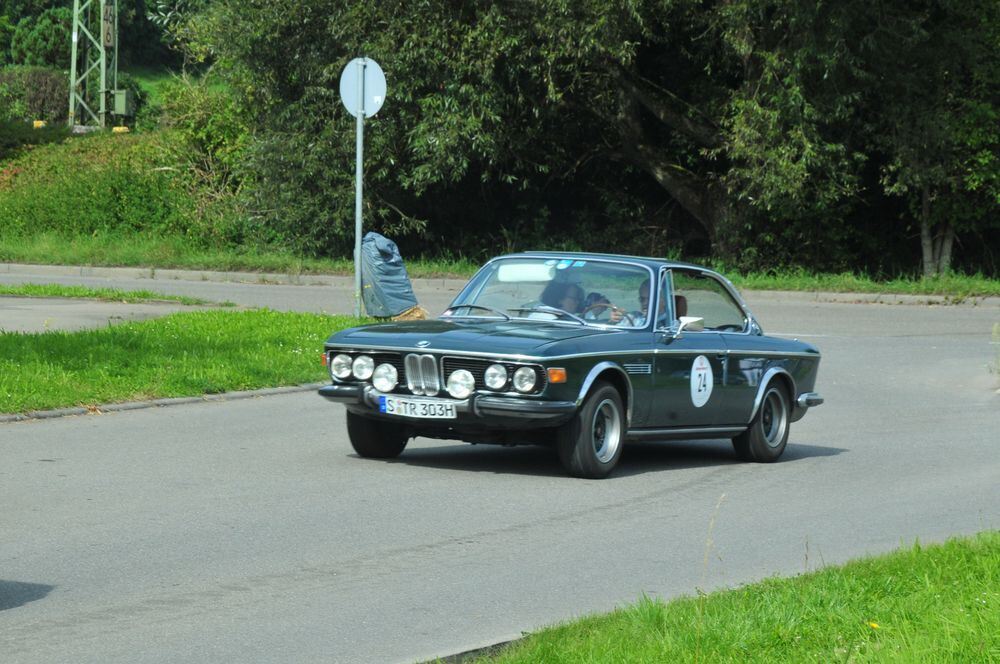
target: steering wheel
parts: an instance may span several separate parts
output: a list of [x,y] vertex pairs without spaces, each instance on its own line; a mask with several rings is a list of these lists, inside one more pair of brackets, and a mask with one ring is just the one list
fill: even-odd
[[628,323],[629,326],[633,327],[635,326],[635,322],[629,312],[623,308],[609,303],[596,303],[587,307],[581,312],[580,317],[585,318],[587,314],[594,310],[600,309],[619,312]]

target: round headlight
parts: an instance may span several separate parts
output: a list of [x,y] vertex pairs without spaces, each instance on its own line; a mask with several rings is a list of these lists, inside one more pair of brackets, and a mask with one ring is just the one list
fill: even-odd
[[351,356],[344,354],[337,354],[332,358],[330,365],[331,374],[335,377],[341,379],[346,379],[350,377],[352,373],[352,360]]
[[464,369],[460,369],[451,373],[447,381],[447,390],[451,396],[459,399],[463,399],[469,396],[473,391],[475,387],[475,383],[473,375],[468,371]]
[[484,377],[484,381],[487,387],[494,390],[498,390],[502,389],[507,385],[508,375],[506,368],[502,365],[498,364],[492,364],[485,370]]
[[367,380],[372,376],[374,369],[374,360],[369,356],[365,355],[361,355],[353,360],[352,370],[354,377],[360,380]]
[[513,383],[514,387],[518,392],[527,393],[533,390],[537,380],[537,376],[535,370],[530,367],[520,367],[514,372],[513,379]]
[[390,392],[396,387],[398,380],[398,374],[396,369],[392,364],[383,363],[376,367],[372,375],[372,383],[375,388],[382,392]]

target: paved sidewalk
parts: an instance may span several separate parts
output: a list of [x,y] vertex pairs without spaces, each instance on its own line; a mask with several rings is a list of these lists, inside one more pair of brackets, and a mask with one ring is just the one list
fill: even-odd
[[[249,286],[276,286],[329,287],[333,291],[352,294],[354,286],[353,277],[348,275],[271,273],[232,271],[187,270],[129,267],[107,267],[40,265],[13,263],[0,263],[0,282],[27,282],[34,278],[39,278],[51,283],[78,283],[98,281],[117,282],[154,282],[163,285],[172,282],[230,284]],[[992,307],[1000,308],[1000,297],[972,297],[957,301],[950,296],[879,293],[849,293],[794,291],[747,291],[743,293],[751,308],[757,301],[825,302]],[[420,278],[411,280],[416,294],[421,303],[429,299],[431,307],[443,309],[465,284],[467,280],[463,278]],[[350,302],[338,312],[347,313],[353,309],[353,296]],[[140,286],[155,291],[159,286],[147,283]],[[252,303],[235,300],[239,304],[258,306]],[[331,311],[324,307],[316,307],[320,311]]]

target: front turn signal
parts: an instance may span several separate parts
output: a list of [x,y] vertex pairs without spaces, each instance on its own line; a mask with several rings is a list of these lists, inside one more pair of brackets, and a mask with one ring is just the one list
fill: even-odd
[[565,383],[567,380],[567,371],[563,368],[549,368],[547,371],[548,383]]

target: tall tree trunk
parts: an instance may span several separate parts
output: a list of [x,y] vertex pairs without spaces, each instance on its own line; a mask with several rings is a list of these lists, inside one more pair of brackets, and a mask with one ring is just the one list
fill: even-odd
[[941,251],[938,260],[938,266],[940,274],[946,274],[951,271],[952,252],[954,240],[956,235],[954,227],[948,222],[943,230]]
[[[725,190],[720,184],[711,182],[665,158],[662,151],[651,141],[640,117],[640,107],[649,111],[654,106],[651,96],[638,94],[638,88],[634,86],[623,86],[619,111],[617,119],[623,136],[622,156],[644,170],[702,226],[711,244],[714,254],[729,261],[735,257],[731,239],[731,232],[734,227],[735,211]],[[708,141],[709,129],[696,129],[693,123],[688,122],[679,130],[683,133],[698,134],[701,141]],[[664,106],[656,116],[662,122],[672,117]]]
[[928,186],[924,185],[921,195],[921,215],[920,219],[923,275],[927,278],[948,273],[951,269],[954,242],[956,234],[954,227],[950,222],[945,222],[942,228],[935,235],[931,220],[931,194]]
[[926,278],[932,277],[936,272],[937,267],[930,218],[930,195],[928,186],[924,185],[922,190],[921,211],[921,216],[920,221],[923,275]]

